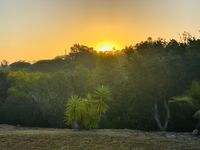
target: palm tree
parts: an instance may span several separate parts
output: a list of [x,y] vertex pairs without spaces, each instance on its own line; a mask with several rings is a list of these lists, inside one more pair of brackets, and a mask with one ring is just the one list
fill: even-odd
[[83,118],[86,112],[84,104],[81,98],[76,95],[69,98],[66,108],[66,110],[67,124],[72,126],[73,129],[78,129],[80,127],[79,124]]
[[185,95],[181,96],[177,96],[172,98],[171,103],[185,103],[189,105],[195,109],[196,111],[193,116],[194,118],[198,120],[198,124],[196,125],[196,129],[200,130],[200,83],[199,83],[195,81],[192,84],[191,88]]
[[67,124],[72,126],[73,129],[77,129],[81,127],[80,126],[88,129],[97,128],[99,124],[99,122],[102,116],[109,108],[108,103],[111,99],[110,95],[111,95],[109,88],[101,86],[97,88],[93,95],[88,94],[85,98],[81,98],[76,95],[71,97],[68,101],[66,107],[66,114]]
[[89,94],[86,96],[87,97],[83,99],[83,101],[86,111],[85,117],[83,121],[84,127],[88,129],[97,128],[99,124],[99,119],[97,111],[95,106],[95,102],[96,102],[93,97]]
[[97,111],[100,117],[101,117],[102,113],[105,113],[109,108],[108,104],[111,99],[111,93],[109,88],[102,85],[103,86],[98,87],[94,93],[93,96],[96,101]]

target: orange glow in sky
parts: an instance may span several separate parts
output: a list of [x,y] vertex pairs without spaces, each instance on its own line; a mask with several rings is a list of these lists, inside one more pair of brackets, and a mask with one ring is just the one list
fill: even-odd
[[117,50],[121,50],[123,47],[119,45],[121,44],[113,41],[105,40],[106,41],[102,41],[96,44],[96,46],[94,46],[94,49],[98,51],[103,51],[103,52],[112,50],[116,49]]
[[19,60],[25,60],[29,61],[41,59],[50,59],[56,56],[65,54],[65,48],[69,51],[71,46],[75,43],[77,43],[91,47],[99,51],[104,51],[112,49],[121,49],[125,47],[147,39],[147,37],[152,36],[154,40],[159,37],[167,39],[172,38],[179,39],[178,33],[189,32],[193,35],[198,36],[198,31],[200,28],[200,0],[132,0],[0,0],[0,61],[5,59],[11,62]]

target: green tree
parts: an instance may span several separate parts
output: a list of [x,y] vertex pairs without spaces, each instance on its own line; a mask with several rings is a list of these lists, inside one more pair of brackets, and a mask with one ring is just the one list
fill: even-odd
[[9,65],[9,66],[12,71],[16,71],[21,70],[19,71],[28,70],[30,68],[31,64],[28,62],[22,61],[18,61],[16,62],[15,62]]
[[66,115],[67,123],[69,126],[70,124],[73,129],[78,129],[80,126],[81,120],[82,122],[84,115],[85,117],[86,110],[85,106],[81,98],[76,95],[75,95],[71,97],[70,97],[67,103],[66,108]]
[[10,83],[11,81],[11,86],[9,89],[9,97],[10,101],[18,101],[19,98],[24,99],[31,102],[37,109],[41,116],[49,127],[64,127],[65,125],[64,119],[65,105],[67,98],[71,96],[72,94],[72,90],[70,85],[68,81],[68,77],[66,74],[62,73],[45,74],[41,73],[33,73],[21,72],[17,71],[19,72],[11,72],[8,76]]
[[77,95],[84,96],[88,93],[92,91],[96,85],[96,80],[95,82],[93,72],[88,69],[82,65],[77,65],[79,66],[76,66],[74,70],[70,73],[68,74],[69,76],[69,80],[71,87],[73,91],[73,94]]
[[83,100],[84,105],[86,110],[86,113],[83,121],[85,122],[83,123],[85,128],[90,129],[98,128],[99,127],[100,117],[99,117],[95,103],[95,99],[93,98],[91,94],[88,94]]
[[40,74],[31,74],[18,71],[20,72],[10,72],[8,75],[8,80],[10,84],[10,86],[8,90],[8,96],[4,104],[1,108],[5,123],[18,125],[16,124],[18,124],[26,126],[42,126],[46,125],[45,122],[41,116],[40,112],[37,106],[29,95],[31,82],[36,79],[39,75]]
[[38,106],[40,110],[42,115],[47,121],[50,127],[63,127],[65,126],[64,119],[65,105],[68,97],[69,98],[72,94],[72,88],[71,88],[68,76],[64,73],[60,72],[61,73],[45,74],[44,74],[35,81],[33,81],[30,85],[29,95]]
[[80,64],[84,66],[85,67],[90,69],[95,68],[96,62],[95,64],[96,58],[96,53],[97,55],[96,51],[94,51],[92,47],[88,47],[84,45],[76,44],[74,44],[71,48],[71,50],[69,54],[69,56],[71,59],[72,65],[75,66],[80,65]]
[[9,73],[2,71],[0,71],[0,104],[4,103],[5,102],[7,97],[8,97],[8,91],[10,84],[9,86],[9,81],[7,79],[7,74]]
[[111,98],[111,93],[109,88],[102,85],[103,86],[98,87],[95,91],[93,95],[95,100],[96,100],[97,111],[100,117],[102,116],[103,113],[104,115],[109,108],[108,103],[110,102]]

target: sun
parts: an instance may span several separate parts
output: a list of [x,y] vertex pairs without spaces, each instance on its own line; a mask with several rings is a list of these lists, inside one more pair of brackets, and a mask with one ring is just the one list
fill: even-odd
[[112,51],[110,50],[114,49],[114,45],[108,44],[102,44],[104,45],[100,46],[98,50],[101,51]]
[[119,48],[119,44],[115,43],[117,42],[111,41],[103,41],[98,43],[97,43],[95,47],[96,50],[99,51],[103,52],[110,51],[115,50],[113,49],[118,49]]

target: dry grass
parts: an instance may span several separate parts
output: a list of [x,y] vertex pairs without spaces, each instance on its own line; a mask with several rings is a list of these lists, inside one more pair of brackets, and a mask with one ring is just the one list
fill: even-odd
[[200,150],[200,139],[197,137],[193,137],[188,133],[168,133],[164,134],[159,132],[150,132],[152,133],[130,130],[103,130],[81,131],[75,131],[67,129],[45,129],[23,128],[0,128],[0,150]]

